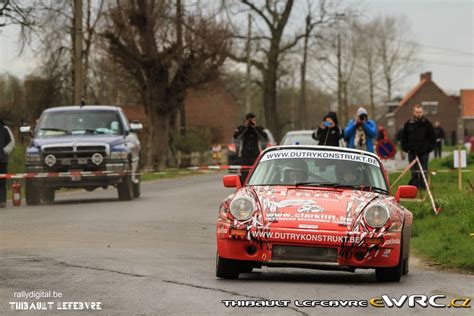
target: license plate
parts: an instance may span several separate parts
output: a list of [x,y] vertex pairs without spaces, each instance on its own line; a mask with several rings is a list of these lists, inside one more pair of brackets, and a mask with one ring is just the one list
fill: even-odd
[[71,171],[72,175],[71,173],[71,181],[77,182],[75,181],[81,181],[82,177],[81,174],[78,173],[81,171]]

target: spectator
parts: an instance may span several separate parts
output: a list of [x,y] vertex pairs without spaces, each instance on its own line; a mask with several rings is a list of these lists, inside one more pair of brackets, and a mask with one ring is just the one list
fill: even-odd
[[371,152],[375,151],[372,139],[376,136],[377,130],[376,123],[372,120],[368,119],[368,113],[366,109],[361,106],[357,111],[355,119],[350,120],[345,130],[345,137],[348,141],[348,148],[354,148],[364,150]]
[[434,129],[431,123],[424,115],[422,105],[416,104],[413,108],[413,117],[405,123],[403,130],[402,141],[402,149],[408,153],[409,162],[411,162],[418,157],[423,170],[420,171],[417,162],[411,169],[411,178],[409,184],[417,186],[420,189],[426,189],[426,186],[421,176],[421,171],[426,174],[428,167],[429,153],[435,148],[435,142]]
[[[242,125],[237,128],[234,133],[234,138],[242,141],[238,155],[240,164],[246,166],[252,166],[254,163],[260,152],[259,141],[268,141],[268,136],[264,131],[263,127],[257,125],[256,116],[252,113],[248,113]],[[246,180],[249,170],[241,170],[241,178],[242,184]]]
[[401,145],[403,133],[403,126],[402,124],[396,134],[396,138],[397,144],[400,148],[400,155],[402,160],[406,159],[405,158],[405,152],[401,149]]
[[436,142],[435,146],[434,151],[435,158],[441,158],[442,147],[445,137],[444,129],[440,126],[440,122],[436,120],[435,124],[434,133]]
[[312,134],[312,138],[319,141],[319,145],[334,146],[338,147],[340,140],[343,136],[343,130],[339,127],[338,123],[337,114],[334,112],[329,112],[324,118],[317,130]]
[[[0,150],[0,174],[4,174],[8,173],[8,161],[9,155],[13,149],[15,145],[14,137],[9,127],[0,119],[0,148],[3,150]],[[6,183],[6,179],[0,179],[0,208],[6,208],[7,192]]]

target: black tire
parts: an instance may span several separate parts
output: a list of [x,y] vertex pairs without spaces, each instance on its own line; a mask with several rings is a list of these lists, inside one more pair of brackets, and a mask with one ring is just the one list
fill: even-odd
[[39,205],[41,202],[41,193],[38,187],[34,185],[33,181],[29,179],[25,180],[25,198],[27,205]]
[[217,254],[216,257],[216,277],[224,279],[238,279],[239,275],[239,265],[237,260],[234,260],[222,258]]
[[48,189],[44,189],[42,193],[42,200],[45,202],[50,203],[54,202],[55,198],[55,189],[54,189],[46,188]]
[[404,260],[403,253],[403,244],[401,241],[400,246],[400,252],[399,261],[397,265],[397,266],[389,268],[376,268],[375,270],[376,280],[379,282],[399,282],[403,273]]
[[135,198],[139,198],[141,195],[141,177],[139,174],[137,177],[138,183],[133,182],[133,197]]
[[117,188],[119,200],[122,201],[129,201],[133,199],[133,183],[131,177],[131,175],[126,175],[122,180],[122,182],[118,184]]

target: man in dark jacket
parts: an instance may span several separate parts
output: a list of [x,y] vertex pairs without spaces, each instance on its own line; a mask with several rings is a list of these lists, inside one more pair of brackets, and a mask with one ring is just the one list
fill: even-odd
[[312,134],[312,138],[319,141],[319,145],[334,146],[339,146],[339,142],[343,135],[342,129],[338,125],[338,121],[336,112],[330,112],[323,118],[323,122],[320,125],[318,129]]
[[[239,152],[240,164],[246,166],[252,166],[254,163],[260,152],[259,141],[268,141],[268,136],[264,131],[263,127],[257,125],[256,116],[252,113],[248,113],[245,118],[244,125],[240,125],[234,132],[234,138],[242,141]],[[241,178],[243,184],[248,174],[248,170],[241,170]]]
[[441,126],[439,121],[437,121],[435,122],[434,133],[436,142],[434,151],[435,157],[436,158],[441,158],[442,146],[445,136],[444,130]]
[[[9,155],[13,148],[15,144],[13,135],[9,127],[5,125],[5,123],[0,119],[0,174],[6,174],[8,171],[8,159]],[[6,183],[6,179],[0,179],[0,207],[3,208],[6,206],[7,192]]]
[[[416,104],[413,109],[413,117],[405,123],[403,130],[402,141],[402,149],[406,152],[408,152],[409,162],[412,162],[418,156],[420,162],[423,169],[422,172],[426,173],[428,167],[429,153],[435,148],[435,142],[434,129],[431,123],[423,114],[423,108],[418,104]],[[423,180],[417,162],[411,169],[412,176],[409,184],[414,185],[421,189],[427,189]]]

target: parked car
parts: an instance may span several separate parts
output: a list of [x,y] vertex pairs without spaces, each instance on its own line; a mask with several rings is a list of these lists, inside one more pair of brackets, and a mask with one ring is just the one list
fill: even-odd
[[286,133],[281,142],[281,145],[318,145],[318,141],[312,138],[313,130],[298,130],[296,131],[290,131]]
[[408,274],[408,265],[413,216],[411,212],[400,205],[400,198],[416,198],[417,188],[413,186],[399,186],[395,196],[391,196],[389,182],[382,163],[375,154],[363,151],[338,147],[294,145],[272,147],[262,153],[246,181],[243,185],[238,175],[224,175],[224,187],[236,187],[235,192],[222,201],[219,209],[216,227],[217,248],[216,277],[235,280],[242,273],[250,273],[254,268],[269,267],[294,267],[349,271],[353,272],[357,269],[374,269],[377,281],[398,282],[403,274]]
[[[227,145],[227,151],[228,165],[240,165],[239,156],[240,149],[242,141],[232,138],[231,142]],[[268,129],[264,129],[264,131],[267,135],[268,137],[268,141],[266,142],[260,142],[260,146],[261,150],[265,150],[265,149],[276,145],[277,144],[272,134]],[[232,173],[237,172],[237,170],[229,169],[229,172]]]
[[[28,173],[73,173],[69,176],[40,178],[27,178],[25,187],[26,203],[32,205],[54,201],[55,197],[55,191],[61,188],[84,188],[90,191],[100,187],[106,188],[111,185],[117,188],[119,200],[130,200],[140,196],[140,177],[138,173],[140,154],[140,143],[136,133],[141,132],[142,124],[135,122],[130,123],[121,108],[110,106],[67,106],[52,108],[45,110],[40,117],[34,131],[28,126],[21,126],[20,131],[32,135],[31,141],[26,150],[26,168]],[[98,172],[96,176],[83,176],[82,172]]]

